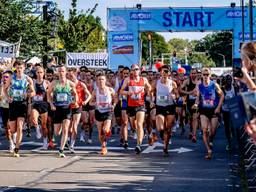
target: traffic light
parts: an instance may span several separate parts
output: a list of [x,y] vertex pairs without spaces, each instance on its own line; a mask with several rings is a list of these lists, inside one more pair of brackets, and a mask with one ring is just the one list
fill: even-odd
[[176,55],[176,51],[173,51],[173,57],[176,57],[177,53]]

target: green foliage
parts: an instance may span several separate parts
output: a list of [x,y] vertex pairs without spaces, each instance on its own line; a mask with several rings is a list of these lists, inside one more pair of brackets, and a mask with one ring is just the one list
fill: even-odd
[[[164,37],[154,32],[151,33],[152,37],[152,55],[155,56],[161,56],[161,53],[165,53],[169,52],[169,47],[167,43],[165,41]],[[148,40],[147,33],[149,32],[144,32],[141,34],[142,44],[142,55],[143,63],[145,63],[149,64],[149,55],[148,44]]]
[[208,53],[208,57],[212,59],[216,64],[217,67],[222,67],[223,65],[223,57],[220,55],[218,54],[222,54],[225,55],[226,62],[226,66],[232,66],[232,33],[228,31],[229,32],[219,32],[208,35],[201,40],[200,41],[196,46],[195,49],[197,51],[206,52]]
[[91,52],[99,50],[97,49],[102,49],[106,48],[106,44],[104,40],[105,31],[104,30],[99,17],[95,17],[92,15],[95,11],[98,5],[97,3],[92,9],[88,9],[84,14],[83,12],[77,13],[76,8],[76,0],[72,0],[72,9],[70,9],[70,13],[69,17],[67,21],[65,20],[63,15],[61,15],[59,23],[58,35],[64,47],[67,51],[74,52],[84,52],[82,51]]

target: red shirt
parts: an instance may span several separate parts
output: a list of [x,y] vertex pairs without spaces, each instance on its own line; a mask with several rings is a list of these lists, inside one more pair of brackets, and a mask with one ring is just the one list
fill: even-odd
[[[85,95],[86,95],[83,87],[81,81],[78,81],[77,85],[76,83],[76,90],[78,97],[78,102],[77,102],[79,106],[82,106],[82,104],[85,100]],[[72,103],[70,106],[71,109],[75,108],[75,104]]]
[[135,80],[130,78],[130,81],[128,86],[129,88],[129,92],[132,93],[132,94],[128,96],[128,106],[136,107],[137,106],[143,106],[145,104],[144,97],[145,93],[144,88],[144,78],[142,77],[139,78],[141,79],[137,82],[133,81]]

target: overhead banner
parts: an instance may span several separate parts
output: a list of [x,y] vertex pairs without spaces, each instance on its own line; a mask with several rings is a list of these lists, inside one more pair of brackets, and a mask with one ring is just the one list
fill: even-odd
[[1,41],[0,44],[0,57],[3,58],[15,58],[19,56],[19,52],[21,40],[16,43],[12,44],[5,42]]
[[67,53],[66,56],[66,66],[69,67],[78,67],[85,66],[89,68],[108,68],[108,53]]

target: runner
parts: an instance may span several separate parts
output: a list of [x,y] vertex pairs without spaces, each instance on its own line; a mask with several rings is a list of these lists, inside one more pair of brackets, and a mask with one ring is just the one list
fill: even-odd
[[[80,142],[85,142],[85,139],[86,135],[85,133],[87,130],[88,134],[88,138],[87,142],[88,144],[92,144],[92,139],[93,127],[95,120],[94,109],[95,111],[95,106],[91,105],[90,104],[90,103],[85,104],[87,105],[82,106],[82,114],[81,116],[82,124],[81,128],[82,130],[80,134]],[[83,67],[81,67],[80,70],[80,78],[83,83],[85,83],[86,86],[89,92],[92,93],[94,89],[94,82],[92,74],[87,68]]]
[[[121,109],[121,124],[120,141],[120,145],[124,147],[126,150],[128,147],[128,120],[129,122],[127,111],[127,96],[120,93],[120,90],[122,86],[125,79],[129,76],[130,70],[128,67],[125,67],[122,72],[123,74],[123,79],[120,85],[118,93],[119,93],[119,101]],[[127,88],[126,86],[125,91],[128,91],[128,87]]]
[[16,131],[17,133],[16,142],[15,146],[14,153],[13,152],[14,157],[19,157],[19,149],[22,139],[23,134],[22,130],[24,125],[25,119],[27,112],[27,105],[28,107],[27,99],[34,96],[35,92],[33,84],[33,80],[31,78],[24,74],[25,67],[25,63],[24,63],[20,61],[16,61],[15,64],[16,72],[17,73],[12,75],[12,79],[9,87],[6,93],[8,95],[9,107],[9,124],[11,132],[13,135]]
[[114,89],[113,88],[106,86],[106,77],[103,72],[97,74],[97,81],[98,87],[94,90],[92,94],[92,98],[90,102],[91,105],[95,105],[96,107],[95,112],[95,116],[97,123],[98,132],[99,140],[101,143],[102,148],[101,153],[101,155],[106,155],[107,153],[107,145],[106,147],[107,138],[111,136],[111,122],[114,109],[117,102]]
[[[143,124],[144,122],[146,109],[145,108],[145,98],[144,100],[145,92],[145,88],[147,92],[148,91],[151,91],[151,87],[146,78],[140,77],[140,70],[138,65],[134,64],[133,66],[132,64],[131,71],[132,77],[130,77],[126,78],[121,88],[120,93],[128,96],[128,109],[127,111],[130,118],[131,126],[136,128],[137,130],[137,145],[135,149],[135,150],[137,154],[141,153],[141,146],[144,136]],[[127,86],[129,87],[129,91],[124,91]],[[152,95],[151,97],[151,102],[152,100]]]
[[164,155],[169,155],[168,151],[169,141],[171,136],[172,130],[171,130],[175,123],[175,104],[174,100],[178,95],[178,91],[176,83],[170,79],[169,78],[170,73],[169,66],[165,65],[161,67],[160,72],[161,78],[157,81],[155,85],[152,89],[156,96],[156,125],[159,132],[164,141],[164,145],[163,149]]
[[193,105],[195,104],[197,93],[196,85],[197,81],[197,70],[195,69],[191,69],[190,76],[189,78],[185,80],[181,86],[180,93],[182,94],[186,94],[187,96],[186,101],[187,99],[186,108],[186,114],[188,117],[189,122],[190,126],[190,130],[189,137],[192,141],[192,142],[196,143],[197,142],[196,131],[197,133],[198,123],[198,115],[197,110],[192,108]]
[[[49,143],[48,144],[48,148],[49,148],[53,149],[55,146],[53,141],[54,129],[53,122],[53,118],[52,118],[54,114],[54,113],[51,109],[49,105],[49,102],[48,105],[48,116],[47,120],[48,134],[48,139]],[[46,74],[45,79],[49,82],[51,83],[54,79],[53,80],[54,76],[54,70],[51,68],[47,68],[46,70]]]
[[62,135],[61,142],[59,150],[59,157],[63,158],[64,156],[65,158],[64,149],[65,145],[67,141],[68,135],[68,130],[70,125],[71,113],[70,106],[71,102],[76,103],[78,100],[78,98],[75,87],[75,84],[66,78],[66,67],[64,66],[59,66],[58,69],[59,80],[54,80],[49,86],[47,93],[47,97],[48,101],[50,104],[51,110],[54,111],[54,127],[55,135],[59,136],[61,133],[61,129],[62,131]]
[[75,153],[74,148],[76,138],[77,134],[77,130],[79,122],[80,122],[82,106],[86,105],[90,100],[91,99],[91,95],[86,86],[86,85],[77,79],[77,69],[75,68],[69,68],[68,71],[68,79],[72,81],[75,85],[76,86],[76,90],[78,97],[78,99],[76,103],[72,103],[70,106],[72,114],[70,128],[71,139],[69,147],[69,149],[71,153]]
[[6,137],[9,142],[9,150],[12,154],[14,151],[15,146],[14,143],[13,138],[12,138],[10,129],[8,125],[9,113],[9,108],[8,97],[5,93],[5,89],[6,89],[10,86],[11,78],[12,74],[13,74],[11,70],[7,70],[2,73],[1,94],[0,99],[1,112],[2,114],[2,119],[3,125],[6,131]]
[[[37,138],[39,139],[41,138],[41,130],[43,135],[43,149],[47,150],[48,146],[48,129],[47,124],[48,114],[48,110],[49,106],[47,100],[47,89],[50,83],[46,80],[44,80],[44,71],[43,67],[39,66],[38,66],[36,70],[36,80],[34,80],[34,87],[36,94],[36,95],[32,97],[32,110],[31,117],[33,126],[36,128],[37,132]],[[42,130],[39,127],[38,120],[39,116],[40,117]]]
[[[216,133],[216,129],[218,124],[218,117],[220,114],[222,104],[224,99],[224,95],[219,85],[210,80],[211,72],[210,74],[210,69],[206,68],[205,67],[202,71],[203,77],[203,83],[200,84],[197,89],[198,89],[198,93],[196,101],[193,107],[195,110],[199,105],[200,118],[201,122],[201,126],[203,130],[203,140],[207,150],[207,154],[204,159],[211,159],[212,157],[212,142],[214,137]],[[208,130],[208,127],[210,127],[210,130]]]

